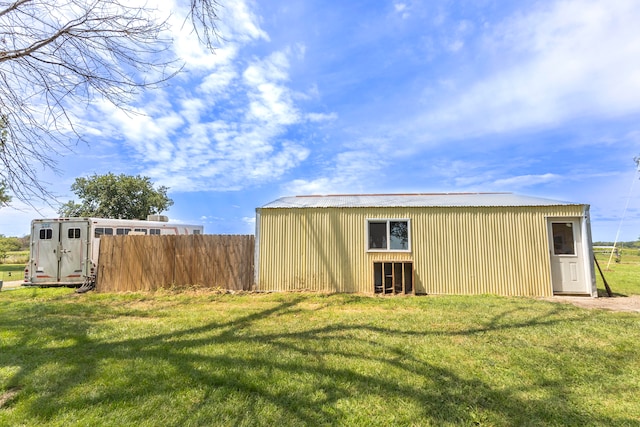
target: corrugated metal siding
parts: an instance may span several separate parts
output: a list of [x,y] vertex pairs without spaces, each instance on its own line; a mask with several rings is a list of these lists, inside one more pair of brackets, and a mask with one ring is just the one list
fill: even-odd
[[[383,260],[413,260],[416,292],[432,294],[474,294],[491,293],[505,295],[552,295],[546,217],[580,217],[584,206],[578,205],[545,207],[423,208],[346,208],[260,209],[258,289],[279,291],[303,289],[320,291],[373,293],[373,262]],[[366,220],[372,218],[409,218],[411,222],[411,253],[383,253],[366,251]]]

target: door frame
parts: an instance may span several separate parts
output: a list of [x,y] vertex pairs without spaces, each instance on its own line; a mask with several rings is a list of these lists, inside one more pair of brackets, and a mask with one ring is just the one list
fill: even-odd
[[[582,216],[554,216],[546,218],[546,232],[548,245],[550,284],[553,295],[582,295],[586,296],[597,297],[597,290],[595,280],[591,235],[588,207]],[[582,283],[579,290],[571,290],[564,292],[561,290],[555,291],[553,264],[554,251],[553,240],[552,223],[571,222],[578,226],[574,228],[574,239],[575,253],[581,260],[580,272],[582,277]],[[581,233],[578,239],[575,233]]]

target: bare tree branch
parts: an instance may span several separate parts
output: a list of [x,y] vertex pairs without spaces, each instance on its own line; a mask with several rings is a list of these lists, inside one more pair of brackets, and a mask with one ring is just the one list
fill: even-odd
[[215,0],[190,0],[190,10],[189,17],[191,19],[194,30],[199,40],[211,50],[213,51],[219,40],[219,34],[217,30],[217,22],[219,19],[217,11],[219,10],[220,4]]
[[[182,64],[172,51],[172,41],[168,36],[168,16],[158,20],[160,12],[150,5],[132,6],[128,0],[21,0],[9,2],[0,0],[0,131],[3,135],[0,145],[0,182],[20,201],[45,200],[51,196],[45,185],[38,180],[39,171],[44,168],[56,170],[55,157],[69,153],[74,144],[85,140],[72,109],[81,105],[89,106],[97,100],[105,100],[126,111],[135,97],[144,91],[160,87],[181,70]],[[201,42],[212,49],[217,38],[217,0],[189,0],[191,22]]]

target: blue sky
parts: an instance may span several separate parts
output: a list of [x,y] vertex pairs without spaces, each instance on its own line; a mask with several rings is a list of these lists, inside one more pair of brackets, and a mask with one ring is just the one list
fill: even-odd
[[[69,189],[76,177],[110,172],[147,175],[158,185],[167,185],[175,203],[166,214],[175,221],[204,224],[206,233],[253,233],[255,208],[281,196],[307,194],[425,192],[480,192],[505,191],[591,205],[593,240],[622,240],[636,240],[640,235],[640,177],[633,159],[640,153],[640,3],[634,0],[598,1],[589,0],[545,1],[316,1],[310,0],[222,1],[220,30],[224,39],[214,56],[202,48],[188,32],[180,31],[181,10],[168,1],[161,6],[173,9],[175,48],[187,66],[165,89],[145,93],[131,107],[140,114],[128,115],[101,101],[75,114],[90,142],[56,158],[62,175],[42,170],[42,178],[63,203],[74,198]],[[56,216],[54,209],[43,204],[37,211],[16,201],[13,208],[0,208],[0,234],[27,235],[32,218]]]

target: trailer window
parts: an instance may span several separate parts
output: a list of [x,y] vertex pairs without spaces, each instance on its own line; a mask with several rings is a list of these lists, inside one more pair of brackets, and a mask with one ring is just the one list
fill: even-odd
[[131,230],[130,228],[117,228],[116,231],[116,235],[128,235]]
[[161,234],[161,230],[159,229],[150,229],[149,232],[150,235],[159,235]]
[[69,229],[68,230],[68,238],[71,239],[75,239],[80,238],[81,232],[80,233],[80,228],[71,228]]
[[95,228],[95,237],[98,238],[102,235],[113,235],[113,229],[111,228],[105,228],[99,227],[101,228]]
[[39,236],[40,234],[40,239],[45,240],[53,239],[52,238],[52,229],[40,229]]
[[196,230],[198,229],[194,230],[193,229],[193,234],[196,235],[202,234],[200,232],[200,230]]
[[133,230],[135,231],[134,232],[138,233],[142,233],[146,235],[147,234],[147,230],[145,229],[137,228]]

